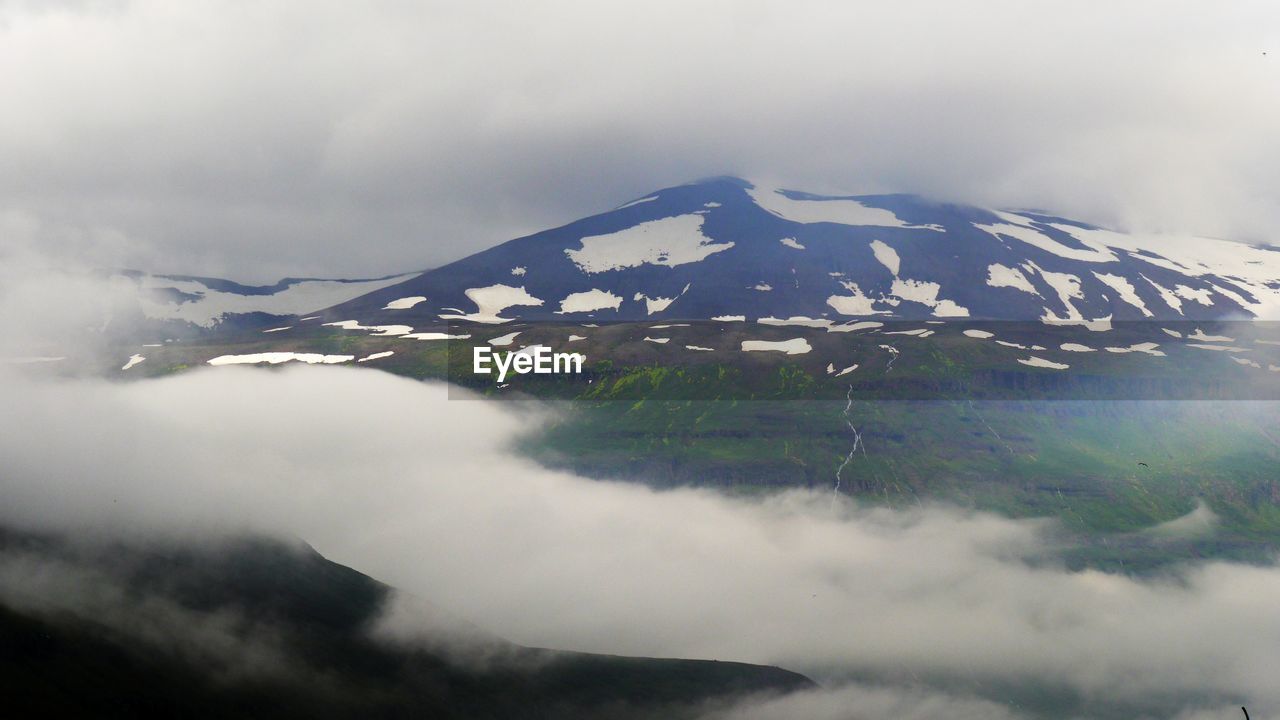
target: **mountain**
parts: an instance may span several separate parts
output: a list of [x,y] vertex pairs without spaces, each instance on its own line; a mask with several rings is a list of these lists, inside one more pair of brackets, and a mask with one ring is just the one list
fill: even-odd
[[1123,234],[1040,212],[992,210],[935,202],[911,195],[829,196],[766,188],[735,178],[716,178],[660,190],[604,213],[506,243],[336,305],[325,312],[326,320],[422,325],[450,321],[497,323],[513,320],[601,320],[809,318],[836,323],[854,318],[1083,321],[1214,320],[1280,317],[1280,248],[1201,238]]
[[0,568],[7,580],[0,592],[0,685],[6,714],[13,717],[255,717],[612,718],[691,717],[708,702],[729,701],[742,694],[776,694],[813,686],[805,677],[776,668],[729,662],[635,658],[524,648],[474,629],[423,603],[431,630],[421,638],[380,633],[376,624],[393,598],[392,589],[360,573],[327,560],[306,546],[259,537],[94,541],[0,529]]
[[136,302],[115,306],[113,316],[104,319],[104,327],[117,335],[153,339],[192,337],[211,332],[269,327],[286,319],[305,315],[403,281],[407,275],[361,280],[302,278],[286,278],[272,285],[252,286],[217,278],[177,275],[159,275],[125,270],[109,274],[109,281],[120,289],[122,297],[136,298]]
[[[763,188],[735,178],[717,178],[657,191],[599,215],[508,242],[430,271],[372,281],[285,281],[271,288],[253,288],[193,278],[142,279],[169,300],[151,312],[205,327],[208,343],[174,352],[154,342],[119,350],[110,362],[133,375],[168,372],[193,365],[274,362],[367,363],[417,377],[447,375],[452,381],[494,384],[469,372],[468,349],[432,353],[431,342],[468,339],[472,345],[565,348],[620,366],[728,364],[735,367],[754,365],[761,355],[782,356],[812,375],[847,382],[869,374],[888,389],[861,388],[902,397],[954,395],[971,396],[976,386],[1012,388],[1022,398],[1028,373],[1042,397],[1045,377],[1053,374],[1126,379],[1056,386],[1071,395],[1190,397],[1254,397],[1251,381],[1258,378],[1268,393],[1280,392],[1280,338],[1264,319],[1280,317],[1280,249],[1211,239],[1122,234],[1040,212],[987,210],[902,195],[835,197]],[[1243,379],[1226,390],[1201,386],[1220,377]],[[1134,373],[1155,372],[1157,385],[1131,381]],[[323,297],[339,300],[316,310]],[[565,386],[574,397],[585,388]]]
[[[1280,399],[1280,322],[1280,256],[1274,248],[1207,239],[1131,236],[1030,211],[987,211],[900,195],[837,198],[763,189],[741,180],[720,178],[658,191],[608,212],[510,242],[264,330],[211,333],[197,340],[148,348],[122,347],[98,369],[139,380],[211,365],[307,362],[373,368],[413,378],[446,380],[471,396],[560,399],[557,421],[526,438],[521,451],[547,466],[661,486],[713,486],[753,492],[801,486],[903,506],[934,499],[1020,517],[1056,516],[1082,537],[1085,564],[1151,567],[1188,553],[1256,559],[1275,552],[1280,489],[1273,469],[1280,458],[1275,409],[1264,401]],[[521,350],[537,346],[582,354],[581,374],[505,376],[475,371],[473,347]],[[1194,511],[1201,501],[1223,521],[1216,534],[1188,539],[1151,539],[1146,530]]]

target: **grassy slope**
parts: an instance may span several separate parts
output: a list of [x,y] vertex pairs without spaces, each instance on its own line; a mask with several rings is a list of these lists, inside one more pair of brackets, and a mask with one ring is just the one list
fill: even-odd
[[[1136,400],[1172,396],[1274,397],[1279,374],[1239,366],[1223,354],[1179,347],[1153,325],[1124,326],[1099,336],[1082,328],[1054,329],[1053,342],[1118,345],[1158,340],[1167,358],[1098,352],[1071,356],[1072,373],[1029,368],[1014,361],[1031,353],[965,337],[953,326],[928,339],[837,333],[739,323],[698,323],[656,332],[643,323],[589,329],[573,324],[471,328],[474,343],[520,328],[520,343],[542,343],[587,354],[589,372],[582,378],[513,377],[510,389],[470,375],[470,344],[403,340],[311,327],[290,338],[250,335],[213,345],[164,348],[132,372],[159,374],[180,370],[222,352],[244,353],[283,349],[356,355],[394,349],[396,355],[373,363],[382,370],[417,378],[443,378],[492,396],[538,397],[562,402],[561,420],[522,448],[543,463],[601,477],[625,478],[659,486],[710,485],[745,494],[790,487],[829,488],[854,441],[843,412],[847,395],[853,398],[847,418],[863,435],[863,449],[843,473],[842,490],[874,502],[901,504],[937,499],[1017,517],[1058,517],[1087,544],[1080,561],[1145,565],[1188,554],[1264,558],[1280,543],[1280,420],[1274,403]],[[1203,500],[1221,519],[1219,531],[1208,537],[1151,539],[1141,531],[1186,514]],[[726,351],[747,338],[784,339],[807,336],[815,351],[801,356]],[[1028,345],[1044,339],[1044,326],[988,325],[1001,337]],[[831,359],[861,367],[843,378],[833,378],[824,366]],[[716,353],[685,352],[683,344],[719,347]],[[644,336],[671,336],[667,346],[644,342]],[[901,351],[896,360],[881,347],[887,340]],[[564,343],[569,333],[588,333],[586,341]],[[1009,400],[1048,397],[1084,400]]]

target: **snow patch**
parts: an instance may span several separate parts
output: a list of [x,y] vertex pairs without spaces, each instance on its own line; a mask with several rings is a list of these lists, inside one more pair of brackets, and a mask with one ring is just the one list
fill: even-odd
[[972,338],[983,339],[988,339],[994,337],[994,333],[987,331],[976,329],[967,329],[963,331],[964,335]]
[[544,301],[529,294],[523,285],[519,288],[501,284],[496,284],[491,286],[467,289],[463,294],[477,306],[477,312],[468,314],[464,313],[438,315],[443,319],[466,320],[479,323],[492,324],[499,324],[511,321],[515,318],[505,318],[498,316],[502,311],[512,306],[542,306]]
[[1123,353],[1140,352],[1155,356],[1165,356],[1164,352],[1157,350],[1158,344],[1149,342],[1132,345],[1127,347],[1106,347],[1105,350],[1111,353]]
[[384,351],[382,352],[373,353],[363,358],[356,361],[361,363],[384,358],[394,355],[394,351]]
[[1187,347],[1206,350],[1221,351],[1231,353],[1250,352],[1246,348],[1224,345],[1212,345],[1197,343],[1187,343]]
[[798,242],[795,238],[788,237],[778,240],[783,245],[794,249],[801,250],[807,249],[804,245]]
[[850,198],[810,199],[794,199],[783,194],[782,190],[770,190],[756,185],[746,191],[759,207],[784,219],[799,223],[833,223],[860,226],[873,226],[907,228],[920,228],[943,231],[940,226],[919,226],[906,223],[889,210],[870,207]]
[[327,355],[316,353],[275,352],[234,355],[224,355],[208,360],[207,364],[216,366],[240,364],[257,364],[261,363],[278,364],[295,361],[311,364],[336,364],[350,361],[354,359],[354,355]]
[[388,310],[398,310],[409,309],[427,300],[426,296],[411,296],[390,301],[385,305],[383,309]]
[[702,233],[704,218],[694,213],[644,222],[611,234],[582,237],[579,249],[565,249],[565,253],[585,273],[592,274],[650,264],[672,267],[700,261],[711,255],[735,247],[732,241],[718,243]]
[[[1006,222],[987,225],[974,223],[975,227],[997,238],[1003,236],[1012,238],[1063,258],[1080,261],[1098,263],[1118,261],[1118,257],[1104,244],[1093,239],[1074,236],[1086,249],[1072,248],[1046,235],[1031,225],[1029,219],[1014,213],[998,211],[994,213]],[[1051,226],[1062,230],[1062,226]]]
[[646,197],[635,200],[620,206],[615,210],[618,210],[634,206],[644,203],[653,201],[658,199],[657,194],[652,196]]
[[860,330],[880,328],[884,326],[884,323],[875,321],[860,321],[857,322],[839,325],[833,325],[828,328],[828,332],[855,332]]
[[122,371],[128,370],[147,359],[142,355],[138,354],[133,354],[121,368]]
[[[1190,277],[1214,276],[1231,279],[1256,299],[1252,301],[1215,286],[1216,291],[1228,297],[1261,319],[1280,319],[1280,285],[1276,284],[1276,254],[1272,249],[1219,239],[1174,235],[1128,234],[1098,229],[1093,230],[1063,225],[1053,225],[1058,229],[1083,242],[1097,243],[1129,252],[1131,257]],[[1210,298],[1202,291],[1191,290],[1187,299],[1204,303]],[[1175,305],[1162,293],[1167,303],[1176,309]],[[1159,250],[1159,257],[1152,257],[1151,252]]]
[[870,244],[873,254],[878,261],[883,265],[896,277],[899,273],[901,261],[899,256],[893,248],[879,240],[873,240]]
[[1076,343],[1065,343],[1061,345],[1059,349],[1070,352],[1096,352],[1097,350],[1088,346]]
[[1055,362],[1035,356],[1031,356],[1026,359],[1019,358],[1018,362],[1025,365],[1041,368],[1062,370],[1070,367],[1068,364]]
[[511,345],[516,337],[521,334],[521,331],[516,331],[511,333],[493,338],[486,341],[492,346],[507,346]]
[[714,351],[714,349],[712,348],[693,345],[685,345],[684,347],[689,350],[696,351]]
[[1175,293],[1152,280],[1144,275],[1139,275],[1159,293],[1166,305],[1179,314],[1183,314],[1182,309],[1182,301]]
[[784,352],[789,355],[809,353],[812,349],[807,340],[803,338],[796,338],[791,340],[779,341],[749,340],[742,341],[741,347],[742,351],[777,351]]
[[605,290],[597,289],[593,289],[583,292],[571,293],[561,301],[558,314],[581,312],[587,312],[606,309],[618,310],[623,301],[622,297]]
[[786,319],[771,317],[760,318],[757,322],[760,324],[776,326],[800,326],[820,328],[829,328],[832,324],[831,320],[816,318],[811,318],[804,316],[792,316]]
[[1181,298],[1188,300],[1194,301],[1206,306],[1212,306],[1211,291],[1206,289],[1194,289],[1180,284],[1175,287],[1174,292]]
[[646,305],[646,313],[650,315],[665,310],[674,301],[685,294],[692,285],[688,283],[677,296],[669,298],[663,297],[649,297],[642,293],[636,293],[633,298],[634,301],[644,301]]
[[665,344],[669,342],[671,338],[655,338],[646,336],[643,341],[659,344]]
[[1153,317],[1153,314],[1137,294],[1135,288],[1129,280],[1121,276],[1093,271],[1093,275],[1100,281],[1107,285],[1117,292],[1122,300],[1141,311],[1145,317]]
[[997,263],[988,266],[988,276],[986,282],[990,287],[1010,287],[1039,297],[1040,295],[1035,288],[1020,270]]
[[1226,336],[1212,335],[1205,334],[1202,329],[1197,328],[1194,333],[1188,335],[1187,339],[1200,341],[1203,342],[1234,342],[1234,339]]
[[420,333],[413,333],[401,336],[401,339],[432,340],[468,339],[472,336],[469,334],[459,334],[455,335],[441,332],[422,332]]
[[1050,321],[1083,321],[1083,316],[1071,300],[1084,298],[1081,288],[1081,282],[1079,277],[1066,273],[1049,272],[1039,268],[1034,263],[1030,263],[1031,267],[1035,268],[1043,279],[1053,288],[1066,311],[1066,317],[1058,317],[1056,313],[1046,308],[1042,319]]
[[371,334],[377,336],[397,336],[409,334],[413,331],[412,326],[404,325],[365,326],[356,320],[345,320],[341,321],[324,323],[324,326],[334,326],[349,330],[366,330],[371,331]]
[[827,304],[842,315],[859,316],[882,314],[888,314],[888,311],[878,311],[873,308],[873,300],[864,294],[856,283],[849,281],[841,281],[841,284],[850,295],[832,295],[827,298]]

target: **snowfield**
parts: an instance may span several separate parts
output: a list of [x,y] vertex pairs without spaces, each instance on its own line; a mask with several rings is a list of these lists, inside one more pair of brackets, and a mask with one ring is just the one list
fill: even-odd
[[645,222],[612,234],[582,237],[579,249],[566,249],[565,254],[585,273],[592,274],[650,264],[672,267],[700,261],[713,254],[727,250],[735,246],[732,241],[718,242],[702,234],[703,216],[694,213]]

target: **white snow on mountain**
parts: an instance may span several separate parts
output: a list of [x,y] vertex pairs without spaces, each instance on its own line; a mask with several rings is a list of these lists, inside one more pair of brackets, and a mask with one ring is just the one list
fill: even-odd
[[[757,185],[747,190],[754,201],[763,209],[787,220],[804,224],[823,223],[904,228],[917,227],[906,223],[889,210],[871,207],[852,199],[841,198],[815,200],[790,198],[779,189],[768,189]],[[943,230],[932,226],[927,229]]]
[[1055,362],[1035,356],[1031,356],[1026,359],[1019,358],[1017,361],[1022,364],[1034,367],[1052,369],[1064,370],[1070,367],[1068,364]]
[[833,295],[827,298],[827,304],[841,314],[852,316],[862,316],[878,314],[887,314],[888,311],[880,311],[873,308],[873,300],[864,294],[856,283],[842,280],[840,284],[850,295]]
[[[1230,279],[1258,298],[1258,302],[1251,302],[1220,283],[1214,285],[1217,291],[1249,309],[1260,319],[1280,320],[1280,285],[1277,270],[1280,254],[1275,248],[1267,248],[1221,239],[1173,235],[1129,234],[1100,229],[1091,230],[1060,224],[1054,227],[1087,244],[1104,246],[1129,252],[1131,258],[1194,277],[1209,275]],[[1141,252],[1158,254],[1159,258]],[[1207,304],[1208,296],[1201,301]]]
[[354,359],[354,355],[328,355],[316,353],[278,352],[266,352],[264,353],[233,355],[223,355],[211,359],[206,362],[215,366],[241,364],[258,364],[262,363],[277,364],[294,361],[310,364],[336,364],[350,361]]
[[686,285],[683,289],[680,294],[674,297],[650,297],[642,293],[636,293],[632,299],[637,302],[643,301],[646,306],[646,312],[650,315],[665,310],[674,301],[685,294],[692,285]]
[[1011,268],[997,263],[989,265],[986,284],[992,287],[1008,287],[1020,290],[1032,295],[1040,296],[1036,289],[1022,272],[1015,268]]
[[790,340],[780,341],[748,340],[742,341],[741,347],[742,351],[779,351],[789,355],[809,353],[813,349],[805,338],[795,338]]
[[1152,317],[1153,314],[1137,294],[1135,288],[1127,279],[1121,276],[1093,271],[1092,273],[1096,278],[1116,291],[1121,299],[1141,311],[1145,317]]
[[720,243],[702,233],[704,218],[696,214],[686,214],[641,223],[615,233],[582,237],[579,249],[566,249],[565,253],[584,272],[591,274],[649,264],[672,267],[700,261],[713,254],[727,250],[735,246],[732,241]]
[[899,275],[901,261],[899,256],[895,250],[880,240],[873,240],[870,244],[873,254],[877,260],[889,270],[895,277]]
[[388,310],[398,310],[409,309],[427,300],[425,296],[412,296],[410,297],[400,298],[389,302],[384,308]]
[[467,320],[478,323],[499,324],[511,321],[514,318],[505,318],[498,316],[502,311],[514,306],[542,306],[544,301],[529,294],[523,285],[518,288],[502,284],[497,284],[489,286],[467,289],[463,294],[477,306],[477,313],[440,314],[441,319]]
[[[1093,239],[1074,236],[1088,249],[1074,248],[1063,244],[1059,241],[1046,235],[1031,225],[1031,219],[1009,212],[995,211],[995,214],[1007,222],[988,225],[974,223],[974,226],[999,238],[1001,236],[1013,238],[1063,258],[1098,263],[1114,262],[1119,259],[1106,245]],[[1053,225],[1057,229],[1066,231],[1069,226]]]
[[623,301],[622,297],[605,290],[593,289],[587,291],[568,294],[561,302],[559,313],[587,312],[606,309],[618,310]]
[[511,345],[516,337],[521,334],[521,331],[517,331],[488,340],[488,344],[495,346],[507,346]]
[[406,325],[398,325],[366,326],[355,320],[345,320],[341,321],[324,323],[325,326],[333,326],[348,330],[366,330],[377,336],[402,336],[413,332],[413,327]]

